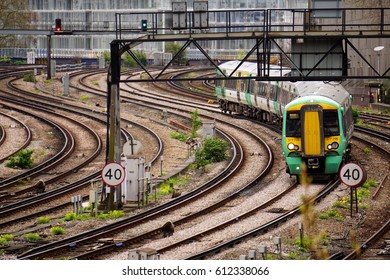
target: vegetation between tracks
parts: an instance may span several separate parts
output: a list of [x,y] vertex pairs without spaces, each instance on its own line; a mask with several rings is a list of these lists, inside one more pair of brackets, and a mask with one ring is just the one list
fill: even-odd
[[[330,236],[326,230],[318,232],[314,229],[318,219],[323,220],[327,220],[332,218],[336,221],[340,222],[344,221],[345,217],[351,206],[350,196],[345,196],[335,201],[329,209],[324,212],[317,213],[314,209],[314,205],[311,196],[303,195],[302,198],[302,202],[301,212],[303,216],[302,221],[303,226],[302,229],[302,234],[293,240],[293,244],[297,250],[289,253],[287,257],[289,259],[305,259],[310,258],[310,253],[315,253],[317,259],[329,259],[329,254]],[[378,187],[378,183],[374,180],[367,180],[362,187],[357,190],[357,196],[358,208],[365,209],[369,206],[364,201],[372,195],[370,189]],[[359,246],[356,240],[356,233],[350,230],[349,235],[351,248],[354,249]]]
[[43,155],[44,152],[34,157],[32,156],[35,151],[34,149],[24,149],[20,151],[14,156],[9,157],[6,166],[12,168],[17,168],[26,169],[31,168],[33,164],[35,159],[42,155]]

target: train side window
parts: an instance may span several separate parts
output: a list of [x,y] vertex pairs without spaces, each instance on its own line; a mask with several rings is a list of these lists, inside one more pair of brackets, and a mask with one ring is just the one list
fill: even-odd
[[257,94],[258,96],[262,96],[263,86],[264,85],[260,82],[258,82],[258,89]]
[[237,81],[235,80],[229,79],[227,80],[226,81],[226,88],[232,90],[235,88]]
[[274,90],[275,89],[274,85],[271,84],[269,90],[269,98],[272,100],[274,100],[274,95],[275,97]]
[[289,102],[290,98],[290,96],[289,98],[290,94],[287,90],[283,89],[281,94],[280,95],[280,103],[283,105],[287,104]]
[[350,131],[348,131],[351,127],[353,123],[353,121],[352,110],[350,106],[346,111],[343,117],[344,120],[343,125],[343,129],[345,134],[346,134]]
[[272,84],[273,90],[273,92],[271,98],[273,100],[277,100],[280,90],[279,84],[280,86],[279,82],[276,82],[273,86]]
[[247,86],[248,80],[241,80],[241,92],[246,93],[247,89]]
[[332,136],[339,135],[340,133],[338,117],[338,113],[337,110],[324,110],[323,113],[323,120],[324,136]]
[[257,82],[254,80],[250,80],[250,91],[252,94],[256,94],[258,91],[258,82]]
[[264,96],[265,98],[266,94],[266,84],[262,82],[260,82],[259,85],[259,90],[258,95],[260,96]]
[[298,112],[289,112],[287,113],[286,124],[286,137],[301,137],[301,122],[300,113]]

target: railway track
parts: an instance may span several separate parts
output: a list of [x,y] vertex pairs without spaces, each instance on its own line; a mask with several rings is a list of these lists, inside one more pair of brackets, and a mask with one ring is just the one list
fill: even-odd
[[[86,157],[88,158],[80,164],[72,167],[72,169],[67,172],[63,172],[61,176],[56,176],[57,179],[45,180],[48,185],[68,175],[76,170],[93,161],[100,153],[102,149],[102,143],[99,136],[95,132],[95,131],[86,125],[71,118],[66,117],[51,110],[43,109],[26,103],[8,99],[7,101],[9,104],[13,103],[25,107],[29,106],[34,112],[23,111],[24,114],[30,114],[35,118],[39,118],[44,122],[48,123],[61,133],[64,140],[64,144],[60,151],[48,161],[42,163],[17,176],[6,179],[0,182],[0,190],[11,189],[11,186],[15,185],[18,181],[26,179],[28,177],[33,178],[49,170],[53,169],[57,166],[63,164],[65,159],[69,158],[71,154],[73,154],[76,148],[75,138],[71,132],[66,128],[37,113],[38,112],[43,112],[50,115],[51,119],[54,116],[60,117],[63,121],[65,119],[69,122],[76,124],[77,128],[85,131],[93,136],[93,141],[91,138],[90,143],[96,143],[95,145],[96,149],[92,151],[91,155]],[[21,110],[15,107],[9,107],[13,110]],[[12,190],[13,194],[22,194]],[[6,99],[0,96],[4,103]],[[26,189],[24,190],[27,192],[30,190]],[[13,105],[6,105],[11,106]]]
[[[3,155],[0,159],[0,163],[4,162],[8,158],[16,154],[21,150],[27,147],[31,143],[32,137],[32,133],[30,129],[27,125],[20,121],[16,118],[6,114],[0,112],[2,119],[1,124],[5,124],[9,123],[8,127],[11,131],[13,127],[14,128],[22,130],[25,132],[25,140],[20,143],[19,146],[15,147],[15,142],[19,142],[21,140],[17,137],[12,135],[12,133],[7,128],[7,130],[1,125],[0,153]],[[14,151],[10,153],[6,151],[10,149]],[[9,119],[10,121],[8,122],[4,119]],[[9,131],[8,136],[6,131]],[[11,148],[6,148],[9,146]],[[8,142],[7,144],[6,139]]]
[[[360,140],[358,141],[363,141],[372,148],[376,149],[378,151],[386,157],[389,158],[389,149],[388,145],[387,145],[390,141],[388,133],[372,129],[366,127],[356,126],[355,129],[357,131],[369,135],[370,138],[374,137],[375,138],[379,138],[380,144],[376,145],[370,141],[365,140],[360,137],[355,136],[354,138]],[[386,116],[379,116],[377,119],[376,116],[369,115],[368,117],[370,121],[375,120],[386,124],[385,126],[384,124],[385,132],[388,128],[389,118]],[[382,236],[382,238],[388,234],[388,221],[384,221],[385,226],[378,231],[374,236],[378,235]],[[372,239],[376,240],[377,238],[371,237],[368,242],[364,242],[362,246],[360,246],[359,250],[362,251],[365,249],[368,249],[369,245],[367,245],[372,243]],[[377,192],[374,193],[376,195],[386,180],[387,176],[385,178],[380,185]],[[218,245],[217,247],[215,251],[219,251]],[[198,256],[194,254],[194,258],[197,258]],[[228,247],[233,245],[229,243]],[[240,239],[237,243],[241,243]],[[386,250],[381,250],[382,253]],[[351,255],[355,255],[353,252]],[[386,244],[386,240],[384,243]]]
[[389,234],[390,230],[390,219],[386,220],[384,217],[384,222],[383,226],[376,231],[364,242],[357,248],[349,254],[343,257],[344,260],[361,259],[382,259],[386,260],[390,259],[390,253],[389,242],[390,238]]
[[359,118],[363,123],[365,127],[370,128],[370,127],[374,130],[384,133],[389,133],[390,127],[390,116],[388,115],[382,115],[359,112]]
[[[72,205],[68,199],[66,203],[59,203],[51,208],[36,212],[29,215],[24,214],[22,217],[18,218],[13,217],[10,213],[20,213],[24,209],[28,209],[35,205],[44,205],[46,202],[55,200],[56,197],[67,195],[70,195],[81,188],[89,187],[91,181],[100,177],[100,168],[96,168],[95,171],[81,179],[53,191],[47,192],[41,195],[20,201],[16,203],[12,203],[6,206],[0,208],[0,216],[9,218],[8,221],[4,221],[0,224],[2,228],[21,221],[26,220],[61,209],[67,208],[71,208]],[[149,139],[152,141],[156,141],[157,147],[157,153],[152,158],[152,162],[157,160],[162,151],[162,143],[160,138],[154,133],[143,126],[127,121],[126,122],[127,124],[137,126],[142,130],[148,132],[155,140]],[[65,105],[58,102],[56,98],[47,97],[42,100],[40,104],[43,102],[48,102],[42,107],[51,108],[56,107],[57,110],[63,109]],[[92,119],[105,125],[104,114],[98,117],[94,116],[94,113],[88,112],[83,115]],[[96,133],[93,132],[98,143],[98,145],[95,154],[99,154],[102,149],[102,143]],[[72,108],[67,108],[68,112],[80,114],[81,107],[75,106]],[[122,130],[123,138],[127,140],[133,137],[125,130]],[[75,168],[78,169],[83,166],[80,165],[70,170],[68,174],[62,174],[62,177],[74,172]],[[83,130],[88,131],[93,131],[84,125],[83,126]],[[96,157],[92,156],[88,158],[91,163]],[[24,97],[25,100],[29,94],[23,91]],[[88,200],[88,195],[85,195],[83,199]],[[29,104],[30,101],[25,104],[26,108]],[[32,99],[34,99],[35,95],[32,95]],[[53,100],[57,104],[53,105]],[[89,111],[84,108],[83,111]],[[88,164],[85,161],[83,165]],[[46,183],[51,183],[50,180]],[[53,182],[55,179],[51,179]],[[70,106],[69,104],[65,106]]]
[[[288,210],[283,214],[278,217],[267,222],[251,230],[224,242],[194,254],[186,258],[186,259],[190,260],[195,259],[204,259],[222,251],[222,250],[233,247],[233,246],[242,242],[246,239],[256,237],[260,234],[267,232],[275,227],[276,227],[297,215],[301,215],[300,209],[301,205]],[[326,196],[335,188],[339,185],[339,181],[335,180],[327,184],[313,199],[316,202],[320,201]]]
[[[125,242],[122,241],[121,243],[123,244]],[[228,173],[230,173],[232,172],[229,172],[227,169]],[[203,214],[203,211],[199,211],[202,212]],[[201,192],[204,193],[204,191]],[[230,175],[232,174],[228,174]],[[236,195],[237,195],[237,194],[236,193]],[[91,252],[91,254],[92,254],[92,253]]]
[[186,204],[189,199],[194,199],[194,197],[203,195],[215,186],[215,182],[221,181],[227,176],[228,176],[242,164],[242,153],[240,152],[240,148],[235,145],[236,148],[233,153],[232,159],[226,170],[211,182],[198,188],[193,191],[179,197],[164,204],[143,212],[139,214],[109,225],[80,235],[69,239],[62,240],[58,242],[34,249],[18,256],[21,259],[29,258],[46,257],[50,252],[50,256],[58,255],[58,250],[63,250],[69,247],[69,244],[74,244],[81,245],[85,242],[90,242],[91,235],[93,237],[96,243],[96,238],[100,238],[117,232],[141,223],[160,215],[164,215],[169,211],[171,211],[181,205]]
[[[90,258],[90,256],[84,256],[81,254],[75,254],[74,258]],[[106,254],[108,253],[106,252],[111,250],[106,248],[107,251],[104,251],[100,253],[95,253],[98,255],[102,254]],[[163,110],[160,108],[164,108],[161,106],[154,106],[154,108],[158,110]],[[133,104],[134,100],[132,100],[130,101],[130,97],[129,99],[122,99],[127,101],[125,102],[132,102]],[[161,227],[156,230],[160,229],[159,230],[161,231],[155,236],[161,235],[161,233],[162,227]],[[105,244],[108,246],[118,246],[115,244],[108,244],[110,245]],[[131,248],[131,246],[134,246],[134,242],[133,245],[129,245],[129,248]],[[212,255],[215,253],[209,253],[211,254],[206,254],[208,255]],[[152,109],[153,105],[152,105],[147,105],[150,106]],[[178,222],[176,226],[180,226]],[[190,236],[188,240],[192,240]],[[196,239],[198,237],[193,237],[193,239]],[[160,248],[162,252],[163,250],[164,252],[163,248]],[[146,102],[142,101],[140,102],[144,103]],[[240,241],[236,243],[240,243],[242,241]],[[123,241],[121,238],[120,241]],[[147,237],[148,235],[150,239],[150,237],[148,234]],[[131,99],[135,99],[133,98],[131,98]],[[130,240],[129,243],[131,243]],[[133,94],[135,93],[130,93]],[[120,243],[122,242],[117,242]],[[199,257],[202,258],[204,257]],[[169,102],[171,102],[170,100]],[[137,103],[136,101],[135,103]],[[185,111],[184,109],[183,111]],[[235,242],[234,244],[236,244]],[[78,253],[80,253],[79,251]]]

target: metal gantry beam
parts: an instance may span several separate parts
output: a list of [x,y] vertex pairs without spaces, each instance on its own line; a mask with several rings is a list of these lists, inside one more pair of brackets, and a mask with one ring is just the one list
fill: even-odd
[[[179,15],[177,10],[159,12],[127,13],[117,15],[117,39],[113,43],[119,44],[125,48],[149,77],[151,81],[166,81],[161,77],[167,68],[171,66],[176,57],[192,46],[196,49],[219,71],[218,65],[215,61],[202,46],[203,42],[238,40],[254,44],[241,62],[249,60],[257,62],[259,71],[257,77],[251,77],[260,80],[285,80],[296,81],[361,79],[370,79],[385,78],[389,76],[389,68],[382,73],[379,69],[375,69],[359,50],[358,46],[354,45],[351,39],[378,38],[390,40],[390,23],[384,19],[390,16],[390,8],[366,8],[364,9],[268,9],[216,10],[208,11],[207,18],[225,18],[225,21],[214,27],[206,23],[207,29],[194,26],[195,11],[182,11]],[[167,64],[161,72],[154,76],[137,60],[132,52],[132,48],[143,43],[152,43],[155,42],[181,42],[182,48]],[[356,53],[374,74],[370,75],[348,76],[348,59],[347,55],[352,52]],[[291,68],[293,74],[289,77],[270,77],[269,73],[271,57],[278,57],[281,65]],[[134,22],[126,22],[135,19],[153,18],[152,25],[142,31],[134,27]],[[354,16],[360,13],[372,13],[377,15],[378,21],[357,22]],[[238,17],[259,19],[249,25],[236,20]],[[141,35],[136,38],[126,39],[128,32]],[[168,18],[174,22],[173,27],[166,24],[164,20]],[[183,27],[178,26],[178,22],[182,23]],[[174,16],[182,16],[176,20]],[[140,79],[135,82],[146,81]],[[226,78],[232,78],[233,74]]]
[[[121,47],[121,53],[128,52],[147,75],[149,79],[132,79],[133,82],[164,82],[169,81],[162,76],[172,64],[177,57],[192,45],[196,47],[204,56],[206,60],[218,70],[225,77],[217,77],[214,79],[246,79],[245,77],[234,77],[234,72],[246,61],[250,60],[258,63],[258,72],[257,76],[247,77],[247,79],[253,79],[268,81],[322,81],[354,79],[367,79],[390,78],[390,68],[386,68],[382,73],[371,64],[348,37],[331,37],[327,40],[335,42],[322,51],[313,50],[310,52],[291,53],[281,47],[275,38],[264,38],[258,37],[252,48],[241,61],[237,68],[228,77],[220,70],[216,61],[210,57],[207,53],[201,46],[197,39],[191,38],[184,42],[181,48],[163,68],[161,71],[153,75],[149,70],[147,66],[142,64],[133,52],[131,46],[132,44],[139,43],[137,40],[116,40],[111,43],[116,44]],[[374,75],[348,75],[348,59],[347,54],[353,52],[365,62],[367,68],[371,69]],[[269,71],[271,63],[269,58],[273,56],[280,57],[280,73],[282,73],[282,68],[286,66],[290,68],[294,74],[289,76],[270,76]],[[305,67],[302,60],[310,55],[318,57],[319,58],[310,65]],[[328,64],[333,63],[326,60],[331,58],[336,54],[340,61],[332,62],[337,66],[329,67],[321,67],[321,64],[330,65]],[[196,78],[175,78],[178,80],[196,80]],[[321,71],[326,73],[321,75],[312,74]],[[119,82],[128,82],[128,80],[121,80],[119,76]],[[333,75],[329,74],[333,71],[337,73]],[[294,55],[299,58],[294,60]],[[314,38],[310,38],[310,40],[317,40]],[[274,46],[271,50],[270,45]],[[255,52],[256,55],[251,59]],[[249,40],[253,40],[252,36]],[[322,36],[321,40],[325,39]],[[154,73],[157,70],[153,69]]]

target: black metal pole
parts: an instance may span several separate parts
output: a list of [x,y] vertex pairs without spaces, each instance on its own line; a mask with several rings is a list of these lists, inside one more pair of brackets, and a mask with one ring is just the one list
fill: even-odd
[[51,80],[51,35],[47,35],[47,80]]

